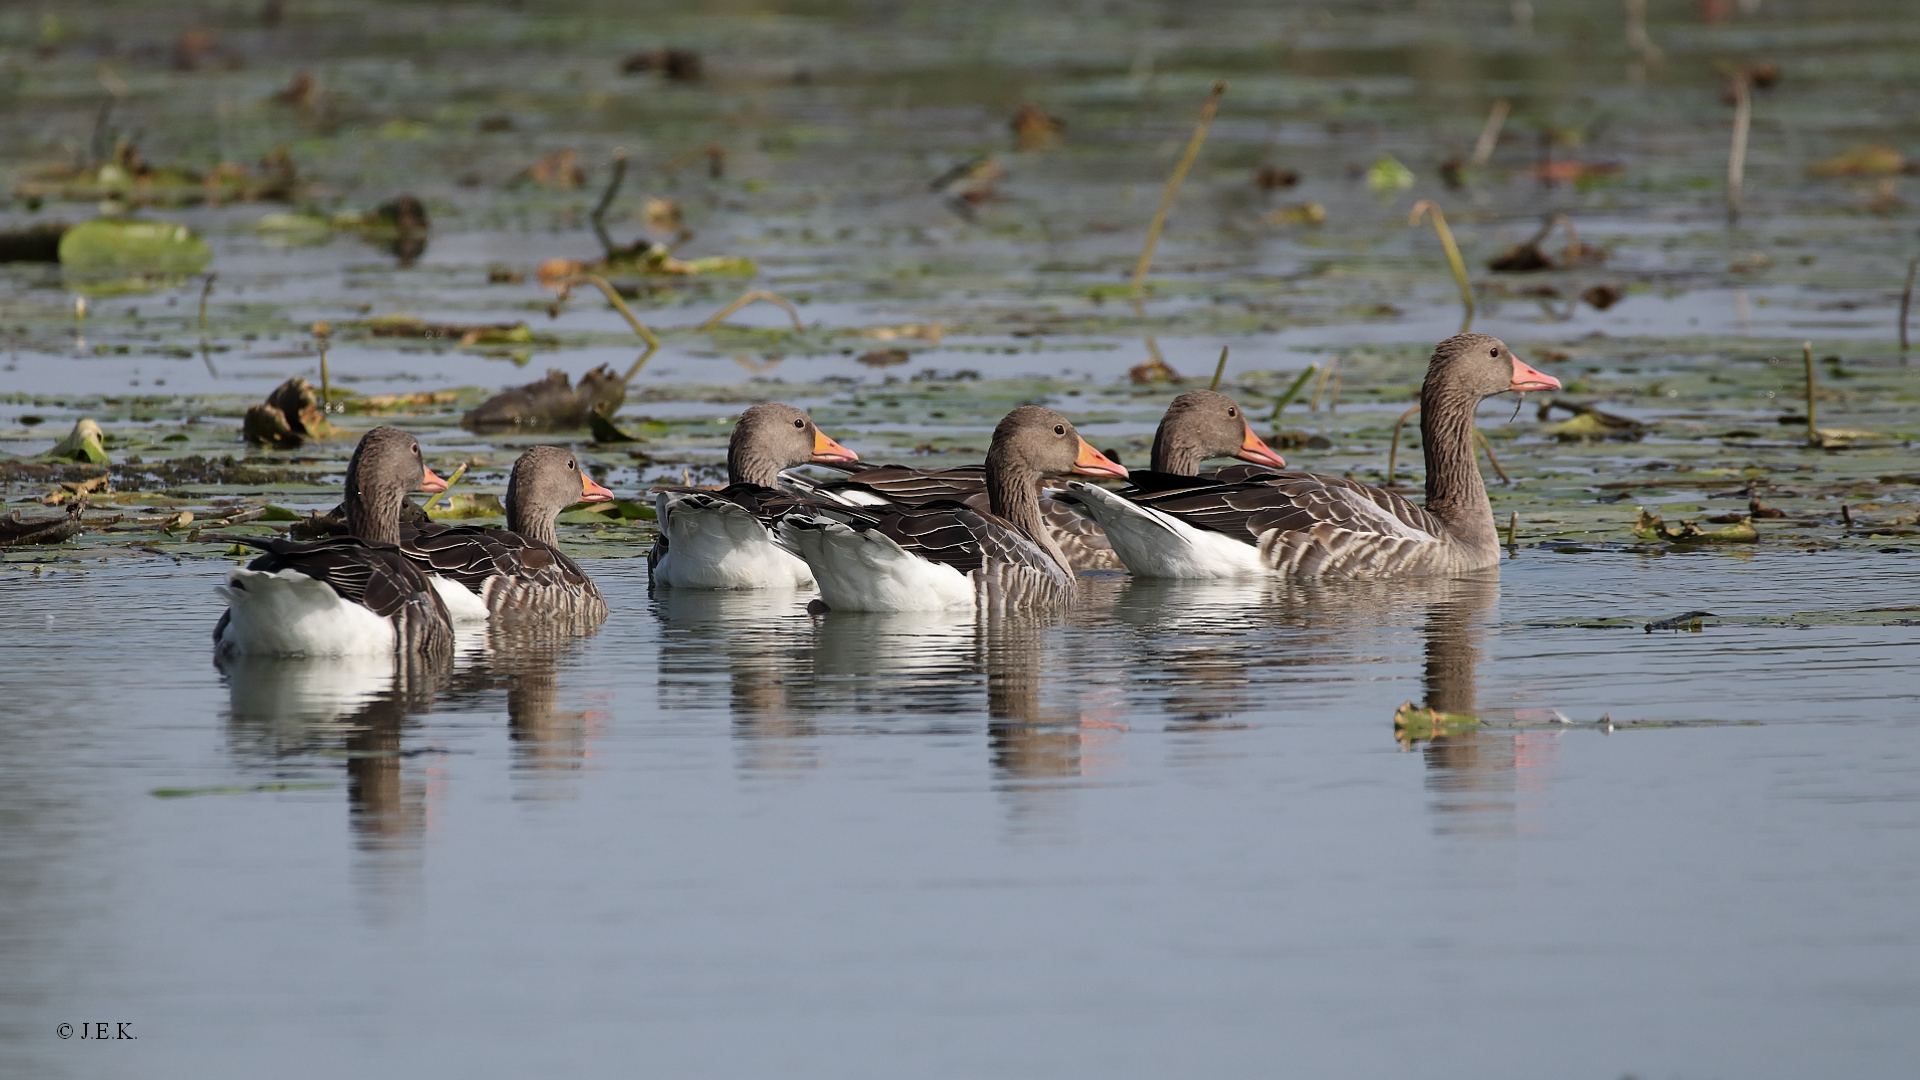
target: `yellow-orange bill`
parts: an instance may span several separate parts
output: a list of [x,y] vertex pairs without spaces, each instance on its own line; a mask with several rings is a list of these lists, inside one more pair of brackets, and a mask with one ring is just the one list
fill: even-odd
[[581,502],[590,502],[611,501],[614,497],[613,493],[593,480],[582,470],[582,487]]
[[815,433],[813,452],[811,460],[817,462],[851,462],[859,460],[858,454],[843,446],[816,428]]
[[1286,464],[1285,460],[1254,433],[1253,429],[1243,421],[1245,436],[1235,456],[1253,462],[1278,468],[1284,468]]
[[1510,352],[1512,359],[1512,380],[1507,390],[1524,392],[1561,389],[1562,385],[1557,378],[1537,370],[1524,362]]
[[436,494],[446,491],[448,487],[446,480],[436,475],[430,468],[423,466],[423,478],[420,486],[417,490],[432,494]]
[[1080,474],[1125,479],[1129,474],[1125,468],[1108,458],[1081,438],[1073,471]]

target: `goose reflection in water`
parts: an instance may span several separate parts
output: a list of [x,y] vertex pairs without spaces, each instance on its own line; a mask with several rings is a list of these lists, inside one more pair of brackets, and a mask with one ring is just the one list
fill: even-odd
[[[1524,730],[1511,733],[1468,730],[1439,734],[1422,747],[1438,832],[1506,835],[1518,831],[1518,796],[1538,786],[1538,774],[1531,771],[1551,760],[1556,733]],[[1487,638],[1493,633],[1499,593],[1497,577],[1451,580],[1438,588],[1426,614],[1423,677],[1426,707],[1449,713],[1485,715],[1475,672]]]
[[235,657],[217,662],[229,688],[228,738],[235,755],[283,773],[290,761],[319,755],[344,757],[353,832],[362,851],[416,851],[425,829],[425,779],[405,774],[403,740],[411,716],[428,711],[448,676],[443,667],[414,656],[318,658]]
[[652,605],[665,630],[657,654],[659,707],[667,713],[692,712],[712,708],[717,698],[716,681],[725,679],[729,709],[742,769],[749,772],[812,769],[818,761],[810,740],[817,733],[814,721],[793,698],[811,669],[806,633],[805,593],[786,589],[725,591],[669,588],[656,591]]
[[579,630],[565,626],[501,623],[462,635],[459,669],[438,701],[439,711],[494,711],[499,707],[499,695],[504,691],[514,768],[539,773],[567,773],[579,771],[587,755],[589,738],[612,722],[608,709],[562,709],[562,673],[567,660],[583,650]]

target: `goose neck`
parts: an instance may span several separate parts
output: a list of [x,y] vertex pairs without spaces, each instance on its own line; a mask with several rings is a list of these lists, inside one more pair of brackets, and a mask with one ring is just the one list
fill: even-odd
[[374,543],[398,544],[399,540],[399,528],[401,505],[405,498],[404,494],[374,488],[370,490],[359,484],[356,477],[349,476],[345,506],[349,532],[360,539]]
[[778,463],[749,444],[730,447],[728,457],[729,484],[750,484],[767,488],[777,487],[781,468]]
[[510,490],[507,500],[507,521],[508,529],[520,535],[550,546],[557,546],[557,531],[555,525],[558,509],[535,505],[528,505],[525,501],[515,498]]
[[1204,457],[1199,447],[1167,431],[1164,426],[1156,434],[1151,453],[1152,469],[1157,472],[1181,476],[1197,476]]
[[990,453],[986,463],[985,480],[991,512],[1008,522],[1029,539],[1048,552],[1062,568],[1071,565],[1046,526],[1039,509],[1039,484],[1042,476],[1038,471],[1009,460],[1002,454]]
[[1474,544],[1498,544],[1498,538],[1477,457],[1475,442],[1475,414],[1479,398],[1456,388],[1431,383],[1423,389],[1420,420],[1426,471],[1426,509],[1447,524],[1457,539]]

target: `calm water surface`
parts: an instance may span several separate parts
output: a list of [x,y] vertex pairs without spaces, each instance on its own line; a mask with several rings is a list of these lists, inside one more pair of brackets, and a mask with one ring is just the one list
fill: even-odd
[[[1496,581],[1287,593],[1088,579],[1083,609],[1058,620],[987,626],[927,616],[805,615],[795,595],[648,594],[640,560],[595,563],[617,612],[599,635],[579,643],[474,642],[449,678],[345,664],[256,662],[217,669],[207,653],[220,564],[191,562],[0,578],[0,1003],[0,1074],[25,1077],[575,1075],[763,1077],[1032,1076],[1910,1077],[1920,1008],[1920,724],[1915,724],[1920,630],[1862,609],[1916,603],[1911,556],[1638,557],[1527,552]],[[1514,725],[1402,750],[1390,718],[1409,699]],[[1696,609],[1726,617],[1698,634],[1571,626]],[[58,1024],[128,1021],[137,1042],[60,1042]],[[296,789],[163,798],[154,789],[266,785]],[[1711,724],[1598,731],[1598,717]]]

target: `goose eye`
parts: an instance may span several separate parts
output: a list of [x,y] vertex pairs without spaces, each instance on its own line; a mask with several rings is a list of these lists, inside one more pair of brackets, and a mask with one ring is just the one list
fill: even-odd
[[1231,406],[1228,411],[1229,417],[1237,417],[1237,409]]
[[1490,356],[1497,358],[1500,354],[1499,348],[1491,349]]
[[1064,436],[1065,432],[1065,428],[1064,425],[1056,425],[1054,429],[1056,436]]
[[797,419],[793,422],[796,429],[804,429],[806,425],[806,421],[803,419]]
[[570,469],[576,469],[577,467],[575,462],[570,459],[567,463],[567,467]]

